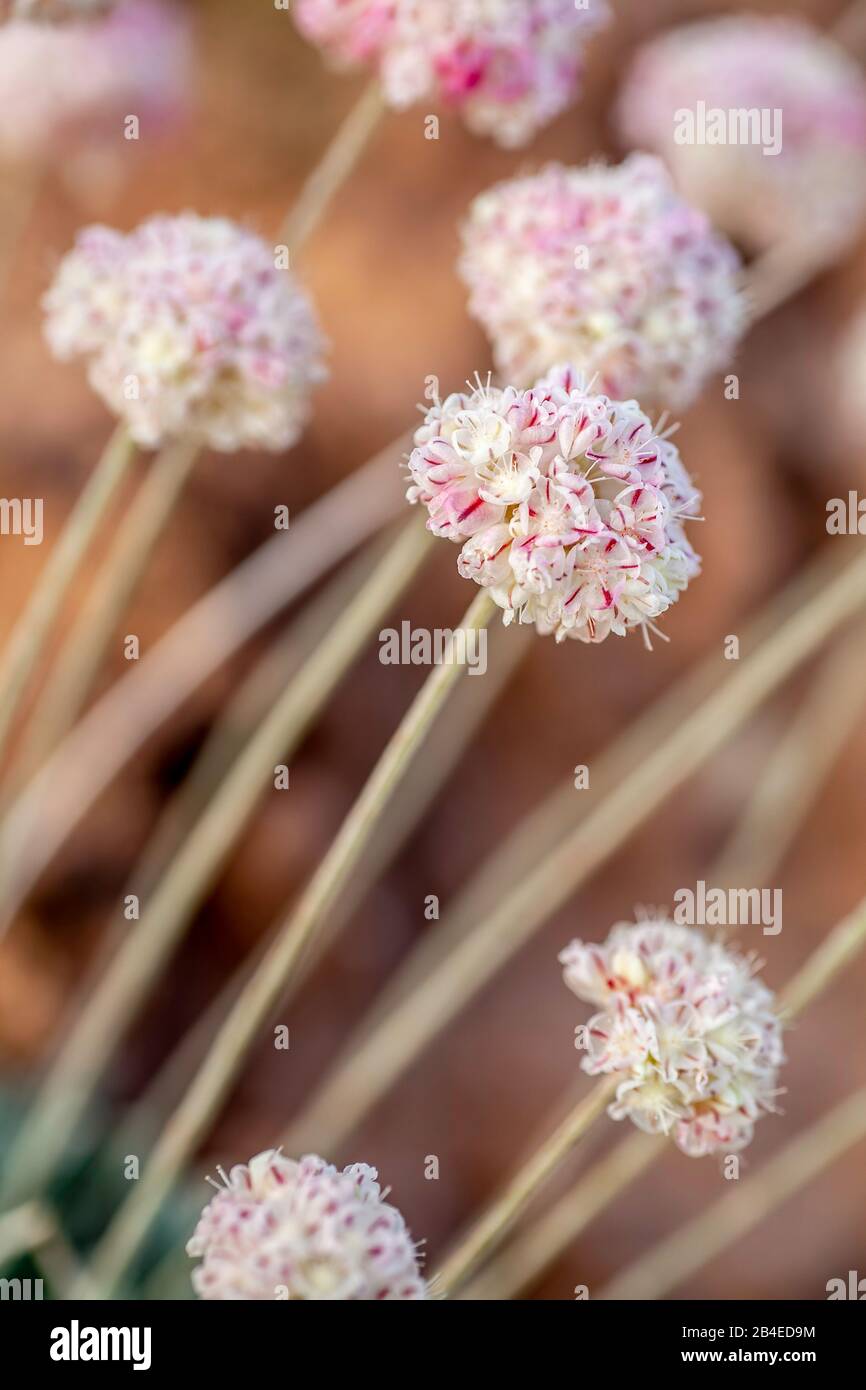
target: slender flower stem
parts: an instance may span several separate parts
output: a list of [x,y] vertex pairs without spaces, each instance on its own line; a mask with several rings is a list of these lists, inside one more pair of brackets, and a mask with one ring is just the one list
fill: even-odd
[[711,882],[715,884],[752,883],[765,883],[791,846],[842,751],[862,717],[866,698],[864,679],[866,675],[866,626],[860,624],[853,633],[846,632],[820,664],[794,716],[777,742],[750,793],[749,800],[713,866]]
[[726,679],[717,679],[709,694],[650,748],[595,805],[590,814],[535,861],[485,915],[453,947],[353,1051],[285,1137],[290,1153],[314,1143],[329,1150],[342,1140],[440,1032],[549,917],[604,863],[657,807],[703,765],[805,659],[866,604],[866,557],[861,556],[826,577],[826,555],[811,572],[799,577],[793,588],[808,597],[783,620],[775,621],[778,605],[770,605],[771,621],[758,623],[765,637]]
[[496,1260],[458,1295],[464,1301],[508,1301],[523,1288],[531,1286],[553,1262],[606,1207],[633,1184],[670,1147],[670,1139],[663,1135],[649,1135],[634,1129],[585,1172],[571,1190],[525,1231],[515,1237]]
[[614,1076],[600,1082],[582,1098],[522,1167],[447,1258],[432,1281],[435,1291],[448,1298],[466,1281],[482,1261],[497,1247],[526,1206],[584,1136],[593,1123],[603,1115],[614,1096],[619,1078]]
[[277,533],[199,600],[88,712],[17,798],[0,824],[0,936],[8,927],[42,871],[113,778],[177,708],[257,632],[336,564],[405,509],[397,463],[412,437],[407,434],[394,441],[292,521],[289,546],[286,533]]
[[[339,934],[366,893],[392,863],[451,774],[535,636],[528,626],[506,629],[502,624],[492,627],[488,646],[493,646],[485,679],[462,681],[454,695],[451,718],[438,723],[420,751],[410,780],[406,778],[389,804],[388,812],[328,918],[328,928],[318,936],[296,971],[290,991],[282,996],[281,1007],[296,993],[330,941]],[[155,1117],[167,1115],[208,1049],[209,1044],[271,943],[267,937],[244,961],[164,1063],[136,1105],[124,1116],[121,1131],[113,1137],[118,1153],[129,1152],[135,1134],[139,1137],[152,1130]]]
[[37,1249],[55,1236],[57,1229],[56,1221],[48,1208],[38,1201],[28,1201],[0,1215],[0,1269],[23,1254]]
[[0,193],[0,253],[0,302],[5,300],[7,289],[14,269],[17,249],[24,236],[37,202],[42,185],[44,172],[37,162],[4,169],[2,193]]
[[135,456],[135,447],[124,426],[117,426],[51,552],[28,603],[7,642],[0,664],[0,753],[5,748],[20,701],[61,609],[63,601],[91,542]]
[[373,80],[368,85],[340,127],[284,220],[278,235],[293,256],[319,223],[333,198],[355,168],[384,112],[384,101],[378,81]]
[[[148,900],[253,733],[277,699],[345,609],[376,568],[394,537],[388,534],[337,573],[245,679],[225,707],[190,772],[164,810],[130,879],[130,890],[142,903]],[[116,1144],[126,1152],[153,1128],[155,1116],[167,1114],[206,1050],[209,1041],[254,964],[263,956],[264,942],[254,950],[210,1007],[199,1017],[149,1085],[144,1096],[127,1111]],[[119,922],[109,931],[81,996],[84,1000],[98,989],[101,976],[129,930],[129,924]]]
[[[470,1299],[507,1299],[531,1284],[583,1231],[608,1203],[618,1196],[669,1150],[670,1142],[665,1136],[654,1137],[633,1134],[622,1140],[576,1183],[542,1218],[508,1246],[499,1260],[466,1290],[463,1296]],[[833,929],[778,996],[778,1013],[789,1024],[828,987],[866,944],[866,900]]]
[[866,945],[866,899],[858,907],[833,929],[820,945],[808,958],[801,969],[779,994],[778,1007],[783,1021],[790,1022],[809,1006],[820,993],[828,987]]
[[659,1299],[751,1230],[830,1165],[850,1147],[866,1138],[866,1087],[852,1094],[822,1117],[820,1121],[785,1146],[757,1172],[732,1185],[727,1193],[625,1270],[600,1292],[599,1297],[606,1300]]
[[[325,924],[327,916],[367,848],[389,802],[454,687],[463,667],[451,659],[434,668],[386,747],[342,827],[261,964],[243,990],[185,1096],[165,1128],[149,1160],[146,1171],[103,1238],[94,1255],[91,1272],[95,1286],[110,1292],[126,1271],[161,1204],[200,1139],[205,1134],[243,1064],[246,1054],[312,941]],[[481,589],[459,626],[467,634],[485,629],[496,609],[490,594]]]
[[35,1104],[26,1119],[6,1167],[3,1193],[30,1195],[48,1180],[119,1040],[135,1018],[149,990],[176,947],[184,929],[212,883],[236,839],[260,801],[276,764],[290,755],[338,683],[429,552],[432,540],[413,516],[367,582],[258,727],[155,890],[139,921],[112,961],[66,1040]]
[[153,551],[167,523],[198,454],[198,446],[188,440],[167,445],[152,464],[140,489],[118,530],[112,548],[95,581],[94,590],[71,629],[55,663],[47,686],[31,715],[17,765],[25,770],[38,765],[74,724],[87,699],[110,642],[137,587]]
[[387,549],[393,544],[394,536],[389,530],[366,547],[332,575],[235,689],[220,712],[189,773],[166,804],[131,875],[132,890],[143,900],[149,899],[177,851],[214,795],[234,762],[283,689],[313,655],[323,636],[339,621],[344,611],[380,564]]

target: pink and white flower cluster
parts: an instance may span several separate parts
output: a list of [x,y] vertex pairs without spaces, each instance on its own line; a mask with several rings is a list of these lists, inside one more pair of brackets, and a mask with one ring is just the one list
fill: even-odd
[[85,19],[107,11],[117,4],[119,0],[0,0],[0,23],[10,19],[21,19],[54,22],[61,22],[69,20]]
[[419,1271],[416,1247],[398,1210],[383,1200],[375,1169],[359,1163],[341,1171],[312,1154],[296,1162],[271,1149],[221,1175],[225,1184],[205,1208],[186,1249],[189,1256],[203,1258],[192,1277],[196,1293],[205,1300],[263,1301],[268,1300],[419,1300],[427,1298],[426,1285]]
[[582,74],[584,41],[611,18],[607,0],[531,0],[358,0],[298,0],[297,13],[300,29],[340,65],[371,64],[379,76],[387,103],[401,109],[419,102],[440,102],[459,109],[470,129],[511,147],[523,144],[574,100]]
[[706,217],[679,198],[662,163],[654,157],[633,154],[618,166],[566,167],[555,163],[536,174],[502,182],[475,199],[463,228],[459,269],[470,290],[469,308],[491,338],[497,370],[508,380],[528,383],[558,361],[568,361],[597,378],[600,389],[621,400],[630,397],[679,409],[691,404],[710,375],[728,363],[745,325],[745,305],[738,289],[739,258],[728,242],[714,232]]
[[[708,212],[714,222],[755,252],[795,238],[812,254],[833,252],[855,238],[866,211],[866,80],[857,62],[836,43],[800,19],[783,16],[736,15],[706,20],[666,32],[640,49],[622,88],[617,121],[624,145],[657,151],[669,163],[681,192]],[[778,117],[781,149],[766,154],[767,142],[761,138],[731,141],[731,130],[706,128],[706,140],[688,141],[685,125],[677,135],[681,112],[721,113],[726,122],[753,113],[748,119]],[[719,133],[727,134],[727,143],[717,143]]]
[[462,575],[489,589],[506,622],[534,623],[539,632],[594,643],[639,627],[648,641],[648,631],[700,571],[699,561],[686,536],[684,522],[695,513],[699,500],[673,443],[657,434],[636,401],[618,402],[595,392],[571,366],[559,366],[527,390],[482,385],[433,404],[417,433],[408,465],[413,481],[406,496],[428,508],[430,531],[462,545],[457,567]]
[[609,1112],[614,1119],[628,1118],[646,1132],[670,1134],[679,1149],[691,1156],[740,1150],[751,1142],[755,1120],[774,1109],[779,1066],[785,1061],[779,1019],[774,1010],[772,993],[755,977],[753,962],[692,928],[661,919],[615,925],[602,945],[574,940],[560,955],[566,985],[579,997],[601,1009],[587,1024],[587,1053],[582,1066],[591,1075],[620,1074],[622,1078]]
[[191,63],[189,20],[177,5],[159,0],[127,0],[105,16],[95,10],[92,22],[61,24],[14,22],[0,28],[0,161],[35,161],[63,167],[72,152],[84,151],[90,158],[117,156],[124,147],[124,120],[131,112],[137,116],[143,135],[170,128],[186,112]]
[[47,341],[59,359],[86,358],[90,384],[117,415],[125,419],[133,438],[144,447],[154,447],[171,438],[188,437],[225,452],[251,446],[277,451],[294,444],[308,418],[311,389],[324,378],[323,342],[310,301],[291,273],[275,266],[275,251],[256,235],[225,219],[186,215],[153,217],[127,235],[99,225],[80,232],[73,250],[67,254],[45,299]]

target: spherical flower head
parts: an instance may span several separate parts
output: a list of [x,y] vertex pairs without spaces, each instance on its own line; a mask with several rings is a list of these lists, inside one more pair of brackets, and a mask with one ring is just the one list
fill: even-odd
[[578,997],[601,1010],[587,1022],[587,1051],[582,1066],[588,1074],[621,1076],[609,1113],[616,1119],[628,1118],[645,1132],[670,1134],[679,1149],[691,1156],[738,1151],[750,1143],[756,1119],[774,1109],[779,1068],[784,1060],[780,1023],[770,991],[755,977],[753,962],[694,928],[657,919],[615,925],[602,945],[574,940],[560,955],[565,983]]
[[182,436],[224,452],[250,446],[277,451],[294,444],[308,418],[311,388],[324,377],[322,338],[309,300],[289,270],[277,269],[275,248],[228,220],[187,215],[154,217],[126,236],[105,227],[86,228],[62,263],[45,299],[47,340],[60,359],[86,358],[90,384],[116,414],[125,420],[134,439],[145,448],[156,446]]
[[[656,151],[666,159],[683,194],[708,212],[714,222],[755,253],[796,237],[811,255],[833,255],[855,237],[866,210],[866,81],[858,64],[837,44],[798,18],[742,15],[706,20],[666,32],[640,49],[625,81],[618,105],[617,125],[624,145]],[[749,120],[749,131],[739,132],[739,121]]]
[[420,1274],[416,1248],[399,1211],[383,1199],[375,1169],[359,1163],[341,1171],[312,1154],[296,1162],[271,1149],[256,1156],[246,1165],[235,1165],[227,1176],[219,1170],[224,1184],[205,1208],[187,1248],[188,1255],[203,1259],[192,1275],[195,1292],[205,1300],[418,1300],[427,1298],[426,1285]]
[[417,434],[408,465],[412,480],[407,499],[427,506],[431,532],[461,544],[458,571],[489,590],[507,622],[534,623],[539,633],[594,643],[639,627],[647,641],[655,623],[699,572],[699,561],[685,534],[685,522],[696,513],[700,498],[668,437],[658,433],[635,401],[617,402],[598,392],[569,366],[560,366],[527,390],[481,384],[433,404]]
[[300,29],[341,66],[370,65],[378,75],[388,104],[401,109],[420,102],[448,105],[460,111],[470,129],[509,147],[522,145],[574,100],[583,71],[583,50],[587,38],[611,19],[607,0],[531,0],[409,0],[299,0],[297,16]]
[[682,409],[694,400],[710,375],[728,363],[745,325],[745,306],[738,288],[739,258],[730,244],[714,232],[705,215],[689,206],[678,196],[662,163],[654,157],[633,154],[618,166],[567,167],[554,163],[536,174],[502,182],[475,199],[463,228],[459,270],[470,291],[469,308],[491,339],[496,367],[506,380],[527,383],[564,359],[595,377],[601,390],[618,399],[638,398],[644,403]]
[[0,161],[54,165],[64,171],[72,155],[96,162],[114,157],[129,112],[137,116],[142,131],[160,133],[175,126],[188,106],[191,60],[190,24],[183,10],[165,0],[128,0],[105,14],[95,11],[91,22],[62,24],[14,22],[0,28]]

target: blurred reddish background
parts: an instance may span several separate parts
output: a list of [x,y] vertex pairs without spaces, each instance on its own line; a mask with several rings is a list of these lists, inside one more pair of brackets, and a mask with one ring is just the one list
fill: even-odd
[[[827,354],[866,290],[866,245],[752,333],[737,362],[742,398],[727,402],[717,381],[683,422],[679,448],[704,493],[703,577],[664,622],[670,645],[612,641],[596,648],[538,640],[428,817],[289,1014],[292,1051],[259,1048],[200,1163],[243,1161],[274,1140],[395,964],[425,931],[424,896],[448,901],[497,840],[579,763],[587,763],[700,656],[715,651],[724,678],[722,642],[826,540],[825,502],[863,479],[864,460],[845,451],[828,426]],[[443,116],[439,142],[425,140],[421,112],[389,116],[299,263],[332,344],[331,381],[318,392],[312,425],[290,456],[203,459],[125,624],[146,649],[195,598],[268,535],[277,501],[298,512],[412,422],[428,373],[450,388],[489,364],[488,346],[465,313],[464,291],[454,272],[457,223],[473,195],[495,180],[553,157],[577,164],[598,153],[616,155],[606,115],[633,46],[664,25],[732,6],[616,0],[617,22],[592,45],[585,98],[521,155],[498,150]],[[0,358],[2,493],[45,497],[45,546],[0,545],[0,637],[9,630],[111,424],[78,368],[53,363],[41,338],[39,298],[79,224],[98,219],[126,229],[156,210],[228,214],[269,236],[361,86],[329,72],[271,0],[204,0],[189,6],[195,17],[198,80],[193,117],[170,143],[130,145],[126,183],[80,206],[56,181],[43,184],[6,288]],[[640,904],[669,905],[675,889],[703,877],[808,678],[807,672],[697,779],[684,787],[536,939],[429,1052],[333,1161],[375,1163],[432,1259],[513,1165],[578,1073],[571,1032],[586,1014],[562,985],[555,954],[572,935],[600,936]],[[270,794],[112,1072],[113,1097],[131,1098],[313,868],[424,673],[411,668],[383,667],[370,649],[293,760],[291,794]],[[37,1063],[57,1041],[57,1025],[117,909],[130,871],[164,800],[262,640],[206,686],[144,751],[88,817],[34,894],[28,914],[0,949],[0,1058],[9,1077]],[[826,1279],[863,1264],[863,1152],[853,1151],[790,1206],[690,1282],[686,1297],[823,1298]],[[774,881],[784,889],[784,932],[747,943],[765,955],[768,982],[778,986],[864,891],[866,729],[859,728]],[[783,1115],[761,1123],[745,1164],[754,1165],[863,1079],[865,957],[791,1032]],[[566,1299],[578,1281],[596,1289],[619,1265],[721,1191],[719,1167],[672,1154],[591,1228],[535,1292]],[[455,623],[468,598],[451,549],[442,545],[399,614],[430,626]],[[803,13],[826,27],[844,6],[817,2],[750,8]],[[440,1181],[424,1180],[424,1156],[439,1155]],[[104,687],[125,671],[119,641]],[[609,1123],[595,1143],[610,1143],[624,1131]]]

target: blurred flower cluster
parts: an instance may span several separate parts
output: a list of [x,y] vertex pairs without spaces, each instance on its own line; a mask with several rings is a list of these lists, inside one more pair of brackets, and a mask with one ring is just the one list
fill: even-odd
[[728,363],[744,325],[744,304],[736,286],[739,260],[732,247],[713,230],[704,214],[690,207],[675,192],[663,164],[651,156],[632,155],[620,165],[577,168],[550,165],[540,173],[503,182],[476,198],[463,228],[460,270],[470,289],[470,308],[492,340],[496,365],[507,380],[528,383],[558,361],[567,360],[598,376],[599,388],[619,399],[631,397],[680,409],[693,401],[710,373]]
[[780,1024],[770,991],[755,977],[752,962],[694,929],[659,919],[636,924],[618,924],[602,945],[575,940],[560,954],[566,984],[578,997],[601,1008],[586,1026],[587,1054],[582,1067],[591,1075],[623,1073],[610,1114],[615,1119],[629,1118],[643,1131],[670,1133],[678,1147],[689,1156],[740,1150],[752,1140],[754,1121],[774,1108],[778,1068],[784,1060]]
[[119,159],[124,147],[124,120],[131,112],[148,132],[167,129],[180,118],[189,101],[190,45],[187,18],[179,8],[162,0],[126,0],[110,13],[87,24],[55,25],[15,22],[0,30],[0,161],[60,165],[79,151],[91,161],[112,153]]
[[425,1300],[427,1287],[419,1272],[417,1251],[400,1212],[383,1199],[375,1169],[361,1163],[340,1170],[311,1154],[296,1162],[271,1149],[255,1156],[248,1165],[234,1165],[221,1190],[206,1207],[186,1248],[189,1255],[203,1260],[192,1276],[197,1293],[207,1300]]
[[[617,121],[624,146],[650,149],[665,157],[683,194],[708,212],[714,223],[758,252],[780,242],[796,240],[809,244],[813,255],[836,253],[856,236],[866,210],[866,82],[859,64],[833,41],[797,18],[744,15],[718,18],[681,27],[654,37],[636,56],[619,98]],[[777,149],[760,138],[726,140],[677,137],[679,113],[696,113],[701,102],[705,112],[742,113],[748,120],[778,116]]]
[[530,5],[524,0],[406,0],[396,5],[386,0],[298,0],[297,17],[302,31],[341,65],[371,64],[379,75],[387,102],[397,108],[440,100],[460,110],[469,128],[508,146],[522,145],[575,98],[583,66],[584,41],[611,17],[606,0],[534,0]]
[[429,509],[429,530],[463,545],[458,562],[460,573],[488,589],[507,622],[534,623],[539,632],[593,643],[640,626],[646,632],[699,571],[699,561],[686,536],[683,522],[694,514],[699,500],[673,443],[657,434],[636,401],[617,402],[595,392],[574,369],[561,365],[526,391],[483,384],[433,405],[417,432],[409,466],[413,481],[408,497]]
[[172,437],[194,438],[224,452],[250,445],[280,451],[296,441],[308,417],[310,389],[324,377],[323,343],[309,299],[288,270],[276,269],[274,248],[228,220],[187,215],[154,217],[126,236],[100,225],[85,229],[63,261],[45,299],[47,340],[58,358],[86,357],[92,386],[116,414],[125,419],[135,441],[150,448]]

